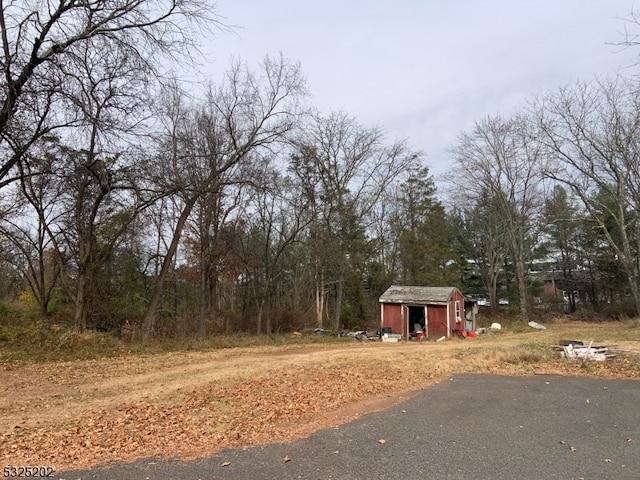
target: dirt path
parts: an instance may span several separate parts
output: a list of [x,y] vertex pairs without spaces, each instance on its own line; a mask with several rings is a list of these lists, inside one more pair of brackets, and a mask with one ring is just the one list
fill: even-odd
[[260,370],[282,369],[286,371],[300,364],[310,364],[329,355],[337,359],[342,355],[357,355],[353,347],[307,348],[285,351],[236,350],[232,352],[182,353],[120,359],[39,365],[22,365],[16,370],[0,370],[0,384],[4,385],[0,396],[0,432],[21,421],[23,425],[32,425],[47,417],[58,418],[63,417],[69,412],[88,407],[95,408],[106,408],[136,401],[152,401],[165,402],[186,389],[197,389],[210,383],[223,383],[230,378],[236,381],[247,381],[259,375]]
[[[470,342],[382,344],[373,342],[299,347],[269,347],[155,355],[135,355],[89,361],[2,365],[0,369],[0,454],[6,465],[54,465],[59,471],[117,460],[124,461],[147,456],[178,456],[188,458],[210,454],[223,448],[269,443],[299,437],[317,429],[347,422],[359,414],[381,409],[401,400],[453,372],[490,371],[511,374],[530,374],[536,369],[574,373],[632,376],[640,371],[636,364],[622,362],[587,372],[555,360],[541,363],[529,346],[519,346],[531,337],[503,336]],[[625,342],[625,349],[638,349],[639,342]]]
[[[267,442],[275,438],[283,439],[301,435],[330,421],[345,421],[359,411],[381,408],[395,399],[387,395],[379,396],[385,374],[374,380],[375,372],[369,371],[372,355],[383,357],[391,350],[378,346],[350,345],[346,347],[322,347],[284,350],[258,349],[200,353],[183,353],[93,361],[37,365],[21,365],[0,370],[0,431],[2,435],[0,451],[6,463],[40,464],[46,460],[60,469],[85,466],[114,459],[132,459],[140,456],[165,454],[191,456],[225,447]],[[411,386],[404,384],[391,389],[396,392]],[[357,385],[371,381],[370,385],[363,388]],[[284,399],[289,401],[280,411]]]

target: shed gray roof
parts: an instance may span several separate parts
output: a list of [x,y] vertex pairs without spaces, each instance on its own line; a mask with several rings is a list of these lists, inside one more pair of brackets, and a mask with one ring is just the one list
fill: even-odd
[[379,300],[380,303],[414,303],[418,304],[435,303],[447,303],[451,298],[457,287],[435,287],[413,286],[399,286],[393,285],[383,293]]

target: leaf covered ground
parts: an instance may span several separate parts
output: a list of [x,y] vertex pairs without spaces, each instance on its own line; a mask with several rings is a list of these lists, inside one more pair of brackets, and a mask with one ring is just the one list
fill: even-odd
[[[543,331],[501,332],[472,339],[441,342],[408,342],[396,344],[373,342],[319,345],[242,348],[213,351],[124,356],[94,360],[36,363],[4,362],[0,367],[0,454],[5,465],[53,465],[59,471],[152,456],[190,458],[205,456],[226,447],[242,447],[299,438],[315,430],[345,423],[357,416],[385,408],[454,373],[469,372],[520,375],[547,373],[640,379],[640,327],[627,325],[558,323]],[[616,353],[616,357],[603,363],[562,360],[551,347],[566,336],[609,345]]]

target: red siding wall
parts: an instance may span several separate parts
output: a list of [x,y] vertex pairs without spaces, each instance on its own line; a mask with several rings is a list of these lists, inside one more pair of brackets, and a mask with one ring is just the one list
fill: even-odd
[[427,337],[438,339],[443,336],[448,336],[447,319],[447,305],[427,305]]
[[[455,292],[451,300],[450,307],[451,323],[450,321],[451,329],[457,329],[462,330],[465,328],[465,324],[464,297],[459,291],[455,291]],[[456,323],[457,318],[456,320],[455,304],[458,300],[460,307],[460,322]]]
[[399,304],[383,304],[383,316],[382,327],[391,327],[392,333],[397,334],[405,334],[405,328],[403,328],[403,324],[402,311],[403,305]]

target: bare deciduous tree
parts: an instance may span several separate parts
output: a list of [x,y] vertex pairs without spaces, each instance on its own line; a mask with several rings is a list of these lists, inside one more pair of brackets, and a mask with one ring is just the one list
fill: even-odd
[[223,83],[211,88],[201,107],[191,107],[185,104],[184,96],[177,92],[165,95],[169,100],[165,106],[165,122],[167,133],[159,155],[161,162],[158,180],[166,191],[175,192],[182,205],[180,215],[174,227],[172,239],[156,281],[143,327],[143,340],[148,340],[153,330],[162,298],[164,281],[172,263],[185,225],[197,201],[204,195],[209,193],[220,194],[223,184],[252,180],[238,178],[235,173],[243,163],[254,161],[262,149],[269,150],[285,140],[285,136],[295,128],[303,112],[301,100],[306,93],[306,85],[299,66],[281,57],[277,59],[266,58],[259,72],[252,71],[244,64],[234,63],[226,75]]
[[635,304],[636,312],[640,312],[640,299],[638,253],[640,249],[640,120],[640,90],[635,83],[619,78],[612,80],[573,84],[541,98],[534,104],[542,141],[557,163],[545,172],[549,177],[569,187],[584,206],[613,249],[625,272],[631,294]]
[[[62,185],[52,173],[56,167],[55,150],[49,142],[43,142],[36,158],[24,165],[24,173],[18,194],[20,197],[16,203],[22,207],[17,215],[2,214],[0,232],[14,245],[15,249],[11,262],[20,266],[27,283],[39,306],[41,319],[48,317],[50,300],[58,280],[61,267],[59,256],[55,246],[55,240],[52,236],[51,227],[55,222],[59,213],[56,204],[61,193]],[[31,174],[30,169],[33,165],[38,172],[47,171],[50,175]]]
[[160,73],[161,60],[170,61],[193,53],[200,32],[221,24],[210,14],[211,10],[205,0],[160,0],[152,2],[145,0],[3,0],[0,4],[0,68],[3,78],[0,86],[0,182],[6,183],[12,180],[9,175],[31,146],[42,136],[61,126],[74,124],[73,119],[63,115],[68,99],[70,80],[83,74],[75,68],[78,59],[91,52],[108,62],[112,52],[116,51],[125,56],[128,63],[138,63],[140,78],[149,80]]
[[[98,273],[111,254],[119,239],[141,208],[135,195],[133,176],[129,174],[132,161],[126,154],[128,139],[137,126],[141,104],[144,98],[135,94],[140,75],[144,70],[137,60],[118,48],[98,49],[95,44],[81,43],[67,59],[68,74],[64,79],[64,90],[58,94],[65,99],[65,110],[58,113],[72,120],[73,128],[58,131],[59,137],[42,137],[32,144],[31,149],[36,155],[24,154],[27,161],[18,163],[23,194],[35,210],[41,227],[55,248],[60,264],[66,271],[62,277],[75,301],[75,327],[82,332],[93,312],[92,305],[97,296],[94,287]],[[49,218],[47,210],[55,212],[56,222]],[[94,38],[93,42],[101,42],[102,38]]]
[[462,205],[479,203],[483,198],[490,198],[494,210],[491,214],[503,219],[517,282],[521,317],[526,320],[528,313],[528,261],[540,227],[538,220],[543,198],[542,194],[544,162],[541,145],[531,137],[531,130],[528,120],[520,115],[512,118],[490,117],[477,123],[472,131],[461,135],[458,144],[450,150],[456,164],[455,173],[449,179]]
[[499,206],[494,204],[496,198],[488,194],[483,195],[480,191],[480,196],[473,201],[470,205],[459,208],[459,215],[457,219],[458,244],[465,259],[470,260],[478,271],[489,297],[489,307],[492,313],[497,313],[499,307],[498,286],[498,281],[509,253],[509,239],[502,216],[495,213],[499,210]]
[[273,328],[273,312],[286,288],[283,287],[289,274],[284,271],[282,264],[286,253],[299,238],[301,232],[307,225],[310,220],[308,215],[303,215],[304,206],[304,198],[300,195],[299,186],[270,166],[262,170],[261,178],[256,180],[247,210],[246,235],[241,239],[243,260],[248,284],[252,291],[257,310],[256,315],[257,333],[271,335]]
[[[335,285],[335,306],[333,318],[333,328],[339,330],[344,285],[349,255],[353,253],[358,238],[366,227],[363,223],[384,191],[397,176],[414,165],[420,154],[410,149],[405,141],[386,144],[384,132],[379,128],[364,128],[352,117],[343,112],[334,112],[328,116],[316,115],[306,129],[301,139],[297,141],[298,153],[292,157],[291,169],[306,187],[305,194],[310,205],[313,248],[314,253],[315,277],[316,318],[318,325],[322,327],[327,285]],[[330,261],[332,273],[328,273]]]

